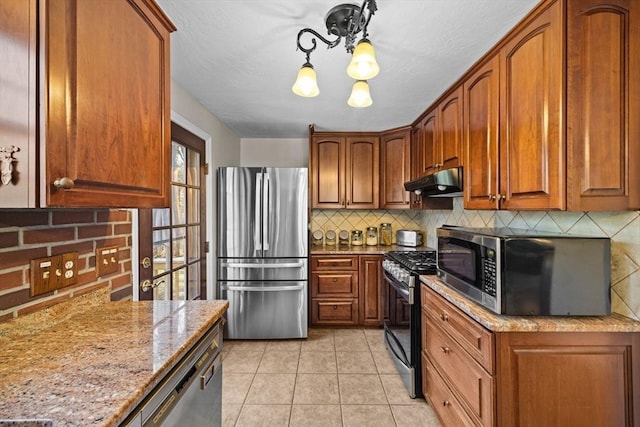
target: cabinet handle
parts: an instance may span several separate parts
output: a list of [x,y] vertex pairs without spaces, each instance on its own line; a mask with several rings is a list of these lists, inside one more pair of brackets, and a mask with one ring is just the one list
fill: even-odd
[[60,178],[56,178],[53,183],[53,186],[60,189],[72,189],[74,186],[74,181],[71,179],[67,177],[62,177]]
[[490,201],[494,201],[496,200],[496,196],[490,193],[488,196],[488,200]]
[[446,322],[447,320],[448,322],[448,315],[445,313],[441,313],[440,316],[441,320]]
[[448,347],[441,347],[442,352],[446,354],[450,354],[451,353],[451,349]]

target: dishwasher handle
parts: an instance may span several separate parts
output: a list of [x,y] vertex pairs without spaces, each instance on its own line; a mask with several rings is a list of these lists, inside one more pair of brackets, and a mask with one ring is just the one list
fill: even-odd
[[215,376],[218,372],[220,370],[222,361],[221,358],[221,352],[211,363],[203,373],[200,377],[200,389],[205,390],[210,382]]

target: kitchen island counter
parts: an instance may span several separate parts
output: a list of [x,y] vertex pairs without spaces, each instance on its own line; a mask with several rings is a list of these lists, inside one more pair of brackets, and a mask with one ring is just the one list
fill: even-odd
[[449,287],[435,276],[420,276],[421,282],[450,302],[478,323],[493,332],[640,332],[640,322],[616,313],[606,316],[514,316],[498,315],[479,305]]
[[221,317],[228,307],[228,301],[187,301],[109,302],[109,290],[104,288],[53,307],[0,324],[0,420],[15,419],[51,419],[54,426],[115,426],[122,422],[190,349]]

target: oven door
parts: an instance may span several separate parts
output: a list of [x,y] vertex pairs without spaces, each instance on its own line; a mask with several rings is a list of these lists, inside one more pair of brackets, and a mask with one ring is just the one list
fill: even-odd
[[[385,271],[385,286],[387,286],[389,316],[384,325],[384,339],[385,345],[406,387],[411,398],[422,396],[420,377],[421,372],[419,363],[420,343],[419,317],[418,313],[420,310],[419,299],[416,295],[415,288],[399,281]],[[418,277],[411,275],[409,280],[414,283]]]

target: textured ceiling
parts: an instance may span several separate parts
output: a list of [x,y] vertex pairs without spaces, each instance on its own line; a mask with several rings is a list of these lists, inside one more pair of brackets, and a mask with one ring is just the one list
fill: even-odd
[[314,123],[317,130],[364,130],[377,131],[409,124],[430,104],[536,5],[537,0],[378,0],[378,10],[369,24],[369,39],[374,44],[381,73],[369,82],[374,103],[370,108],[356,109],[346,105],[353,81],[345,72],[350,58],[342,43],[331,50],[319,41],[310,59],[317,72],[320,95],[314,98],[301,98],[292,93],[291,88],[298,70],[305,60],[304,54],[295,48],[299,29],[310,27],[325,35],[324,15],[340,0],[157,0],[179,30],[171,36],[171,58],[172,78],[242,138],[302,138],[307,136],[308,125]]

